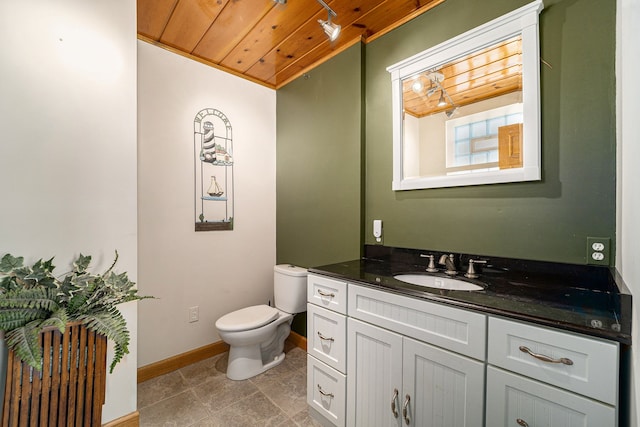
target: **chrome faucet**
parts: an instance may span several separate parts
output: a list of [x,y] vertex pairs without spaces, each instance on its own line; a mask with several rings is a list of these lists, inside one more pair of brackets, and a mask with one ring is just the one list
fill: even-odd
[[449,254],[449,255],[444,254],[440,257],[439,262],[439,264],[444,265],[446,266],[445,274],[453,276],[453,275],[457,275],[457,273],[454,260],[454,256],[453,254]]

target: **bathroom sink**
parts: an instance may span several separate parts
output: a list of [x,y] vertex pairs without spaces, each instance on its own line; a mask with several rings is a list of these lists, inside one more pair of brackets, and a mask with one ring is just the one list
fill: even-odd
[[445,278],[422,274],[399,274],[392,277],[403,282],[426,287],[440,289],[468,291],[475,291],[484,289],[482,286],[464,281],[451,278]]

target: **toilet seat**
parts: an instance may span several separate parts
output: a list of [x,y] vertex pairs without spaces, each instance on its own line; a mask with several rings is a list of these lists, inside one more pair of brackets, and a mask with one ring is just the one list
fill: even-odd
[[258,328],[271,322],[278,318],[280,312],[275,308],[263,304],[244,308],[227,314],[223,316],[216,321],[216,328],[220,330],[231,332],[236,331],[244,331]]

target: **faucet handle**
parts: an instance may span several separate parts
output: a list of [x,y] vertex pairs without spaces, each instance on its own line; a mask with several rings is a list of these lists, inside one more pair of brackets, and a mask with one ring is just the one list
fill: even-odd
[[429,258],[429,263],[427,268],[426,269],[427,272],[437,272],[438,270],[435,266],[434,255],[432,254],[420,254],[420,257],[425,258]]
[[474,265],[475,264],[485,264],[488,262],[485,260],[479,260],[469,259],[468,268],[467,272],[463,275],[468,278],[474,279],[478,277],[478,275],[475,270]]

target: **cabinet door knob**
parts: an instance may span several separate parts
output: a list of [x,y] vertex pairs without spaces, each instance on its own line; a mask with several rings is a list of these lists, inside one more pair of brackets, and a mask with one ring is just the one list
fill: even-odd
[[410,423],[410,419],[408,417],[408,407],[410,400],[410,396],[407,394],[405,398],[405,402],[404,402],[402,411],[403,415],[403,417],[407,425],[411,424]]
[[529,427],[528,423],[525,421],[519,418],[517,419],[516,420],[517,424],[522,427]]
[[392,398],[391,405],[391,409],[394,416],[394,418],[398,418],[398,412],[396,408],[396,401],[398,397],[398,390],[397,387],[394,391]]
[[528,347],[524,346],[520,346],[519,349],[522,352],[526,353],[539,360],[549,363],[559,363],[567,365],[573,365],[573,360],[566,358],[561,358],[555,359],[545,355],[535,353],[531,351]]

